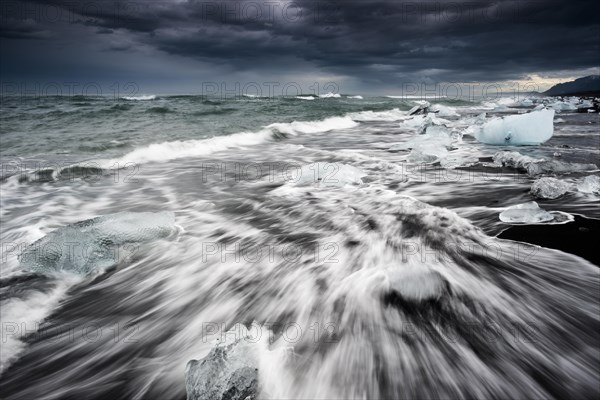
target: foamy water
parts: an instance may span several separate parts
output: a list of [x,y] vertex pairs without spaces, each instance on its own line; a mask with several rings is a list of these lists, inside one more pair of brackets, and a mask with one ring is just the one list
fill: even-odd
[[[495,237],[509,226],[498,218],[508,207],[533,201],[567,227],[570,216],[600,217],[592,176],[597,176],[598,115],[558,111],[552,139],[540,146],[492,146],[477,142],[471,131],[489,118],[521,112],[502,99],[484,102],[438,101],[437,115],[408,115],[419,102],[393,98],[311,97],[315,100],[246,98],[226,100],[189,97],[143,96],[121,102],[99,99],[55,99],[46,103],[21,103],[3,110],[3,172],[1,207],[3,253],[0,297],[3,327],[0,396],[7,399],[58,398],[184,398],[186,363],[205,357],[232,328],[244,326],[260,338],[247,344],[245,356],[257,364],[262,399],[438,398],[577,398],[598,394],[598,266],[575,254]],[[567,194],[554,200],[534,199],[528,191],[539,176],[553,176],[569,184]],[[44,238],[52,238],[62,257],[30,248]],[[43,140],[33,138],[22,119],[41,120]],[[42,258],[34,274],[26,268],[33,254]],[[100,260],[78,268],[80,260]]]

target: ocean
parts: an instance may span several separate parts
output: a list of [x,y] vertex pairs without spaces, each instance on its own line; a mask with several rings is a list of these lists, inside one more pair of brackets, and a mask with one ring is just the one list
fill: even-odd
[[[593,242],[597,240],[600,193],[592,186],[599,175],[600,121],[598,112],[581,112],[547,98],[462,100],[445,98],[419,99],[359,96],[243,97],[227,98],[186,95],[149,95],[128,98],[88,97],[5,97],[1,105],[1,243],[0,295],[3,330],[0,370],[0,397],[8,399],[185,398],[187,362],[202,358],[243,324],[259,337],[244,350],[257,366],[262,397],[275,399],[432,398],[577,398],[598,396],[599,263]],[[489,119],[525,114],[541,103],[554,110],[552,138],[540,145],[492,145],[477,141],[475,132]],[[544,176],[559,179],[564,189],[558,198],[534,197],[531,185]],[[539,205],[519,225],[498,217],[509,207],[534,201]]]

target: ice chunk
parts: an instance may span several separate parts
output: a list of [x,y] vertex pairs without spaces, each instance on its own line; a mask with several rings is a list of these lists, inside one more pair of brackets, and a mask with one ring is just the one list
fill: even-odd
[[460,116],[456,111],[456,109],[452,107],[445,106],[440,104],[436,104],[431,107],[431,110],[441,117],[456,117]]
[[540,110],[529,113],[518,115],[513,115],[502,118],[494,118],[483,125],[480,129],[476,130],[474,136],[480,142],[488,144],[501,145],[533,145],[543,143],[552,137],[553,133],[553,126],[554,110]]
[[426,134],[422,135],[417,135],[405,142],[395,144],[390,147],[392,151],[413,149],[409,155],[408,161],[415,163],[433,163],[441,160],[448,156],[447,146],[451,146],[452,142],[448,129],[442,126],[431,125],[427,129]]
[[551,173],[567,173],[598,170],[598,167],[594,164],[585,164],[564,162],[556,160],[552,160],[538,159],[523,155],[518,152],[498,152],[493,157],[496,164],[507,166],[512,168],[525,170],[529,175],[533,176]]
[[600,195],[600,176],[590,175],[592,176],[587,176],[581,180],[577,184],[577,188],[579,192],[596,194]]
[[350,165],[339,163],[319,162],[303,166],[299,172],[299,176],[295,179],[291,179],[291,182],[299,186],[312,185],[323,187],[342,187],[348,185],[363,184],[362,177],[367,176],[364,172],[357,168]]
[[582,100],[581,103],[577,104],[577,108],[591,108],[593,107],[593,103],[589,100]]
[[413,163],[432,163],[437,162],[443,159],[448,156],[448,151],[444,145],[437,145],[433,143],[419,145],[413,149],[409,155],[408,160]]
[[425,131],[429,126],[434,125],[443,125],[450,124],[450,121],[441,118],[437,118],[436,114],[432,113],[428,113],[427,115],[418,115],[412,118],[406,120],[401,123],[403,127],[411,128],[416,130],[420,133]]
[[558,179],[549,177],[545,177],[538,179],[533,183],[530,191],[532,195],[537,198],[546,199],[555,199],[565,194],[569,190],[570,186],[568,183]]
[[529,203],[520,204],[506,208],[507,209],[500,213],[499,217],[501,221],[509,223],[538,223],[552,221],[554,218],[550,213],[540,208],[536,202],[527,202]]
[[529,156],[523,155],[518,152],[509,152],[506,151],[502,152],[497,152],[493,157],[495,163],[517,169],[526,169],[529,164],[538,162],[542,162],[545,160],[542,158],[534,158]]
[[168,236],[175,231],[175,221],[173,212],[161,212],[157,213],[145,212],[136,213],[132,212],[123,212],[99,217],[69,225],[52,232],[27,247],[19,257],[22,268],[31,272],[46,273],[65,271],[83,275],[115,265],[119,261],[119,257],[128,254],[126,249],[117,247],[125,244],[146,242]]
[[188,400],[220,399],[237,400],[256,399],[259,393],[258,368],[259,363],[257,353],[258,340],[250,335],[246,327],[237,323],[226,335],[226,340],[211,350],[208,355],[201,360],[192,360],[188,362],[185,371],[185,378]]
[[550,103],[550,107],[557,111],[573,111],[577,110],[577,106],[569,102],[557,101],[551,104]]

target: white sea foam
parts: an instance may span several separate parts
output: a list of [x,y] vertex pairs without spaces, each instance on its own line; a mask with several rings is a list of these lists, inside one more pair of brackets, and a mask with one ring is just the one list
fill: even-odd
[[126,96],[122,97],[122,99],[132,101],[143,101],[154,100],[156,99],[156,95],[142,95],[140,96]]
[[351,128],[359,125],[353,119],[347,116],[342,117],[332,117],[319,121],[295,121],[291,123],[275,123],[267,126],[266,128],[278,132],[291,135],[304,134],[310,134],[327,132],[333,130]]
[[342,129],[355,127],[359,124],[347,116],[342,117],[332,117],[318,121],[296,121],[289,123],[273,123],[256,132],[244,132],[204,139],[156,143],[134,150],[118,159],[100,160],[96,163],[103,169],[110,169],[117,165],[121,165],[132,162],[136,163],[161,162],[182,158],[203,156],[233,148],[256,145],[272,139],[279,134],[290,135],[322,133],[337,129]]
[[315,97],[311,96],[296,96],[297,99],[306,100],[315,100]]
[[81,281],[81,278],[74,275],[67,274],[61,279],[56,281],[56,285],[51,289],[44,291],[34,290],[22,297],[12,297],[0,303],[0,318],[3,324],[3,342],[0,348],[0,374],[11,364],[18,358],[20,353],[26,348],[27,344],[23,341],[24,337],[37,331],[38,327],[57,306],[70,287]]
[[319,95],[320,98],[340,98],[341,96],[340,94],[336,93],[328,92],[330,93],[322,94],[324,95]]
[[348,99],[363,99],[363,97],[359,95],[356,95],[352,96],[347,96]]
[[355,121],[387,121],[391,122],[400,120],[407,116],[406,112],[400,110],[396,108],[395,109],[383,111],[365,111],[353,113],[349,113],[349,117]]

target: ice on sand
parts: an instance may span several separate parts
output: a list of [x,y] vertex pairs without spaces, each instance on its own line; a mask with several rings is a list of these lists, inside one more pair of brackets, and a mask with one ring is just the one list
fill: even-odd
[[541,110],[519,115],[513,115],[502,118],[494,118],[486,123],[475,132],[474,136],[479,142],[496,145],[534,145],[542,143],[550,139],[553,134],[553,126],[554,110]]
[[600,177],[593,175],[591,175],[584,178],[577,183],[577,188],[579,192],[586,193],[596,194],[600,195]]
[[160,212],[156,213],[148,212],[122,212],[79,222],[55,230],[29,246],[19,256],[21,267],[28,271],[40,273],[50,273],[64,271],[83,275],[115,265],[119,260],[119,256],[127,255],[133,249],[117,248],[122,245],[145,242],[168,236],[175,231],[175,220],[173,212]]
[[531,176],[534,176],[544,174],[552,174],[567,173],[598,170],[598,167],[594,164],[571,163],[554,160],[546,160],[542,158],[537,159],[529,156],[523,155],[518,152],[507,152],[505,151],[496,153],[493,157],[494,161],[497,165],[501,165],[524,170]]
[[558,179],[549,177],[545,177],[538,179],[533,183],[530,191],[532,195],[537,198],[546,199],[555,199],[565,194],[569,190],[570,186],[568,183]]
[[551,221],[554,219],[553,215],[540,208],[536,202],[527,202],[529,203],[520,204],[509,207],[499,215],[500,220],[507,223],[538,223]]

